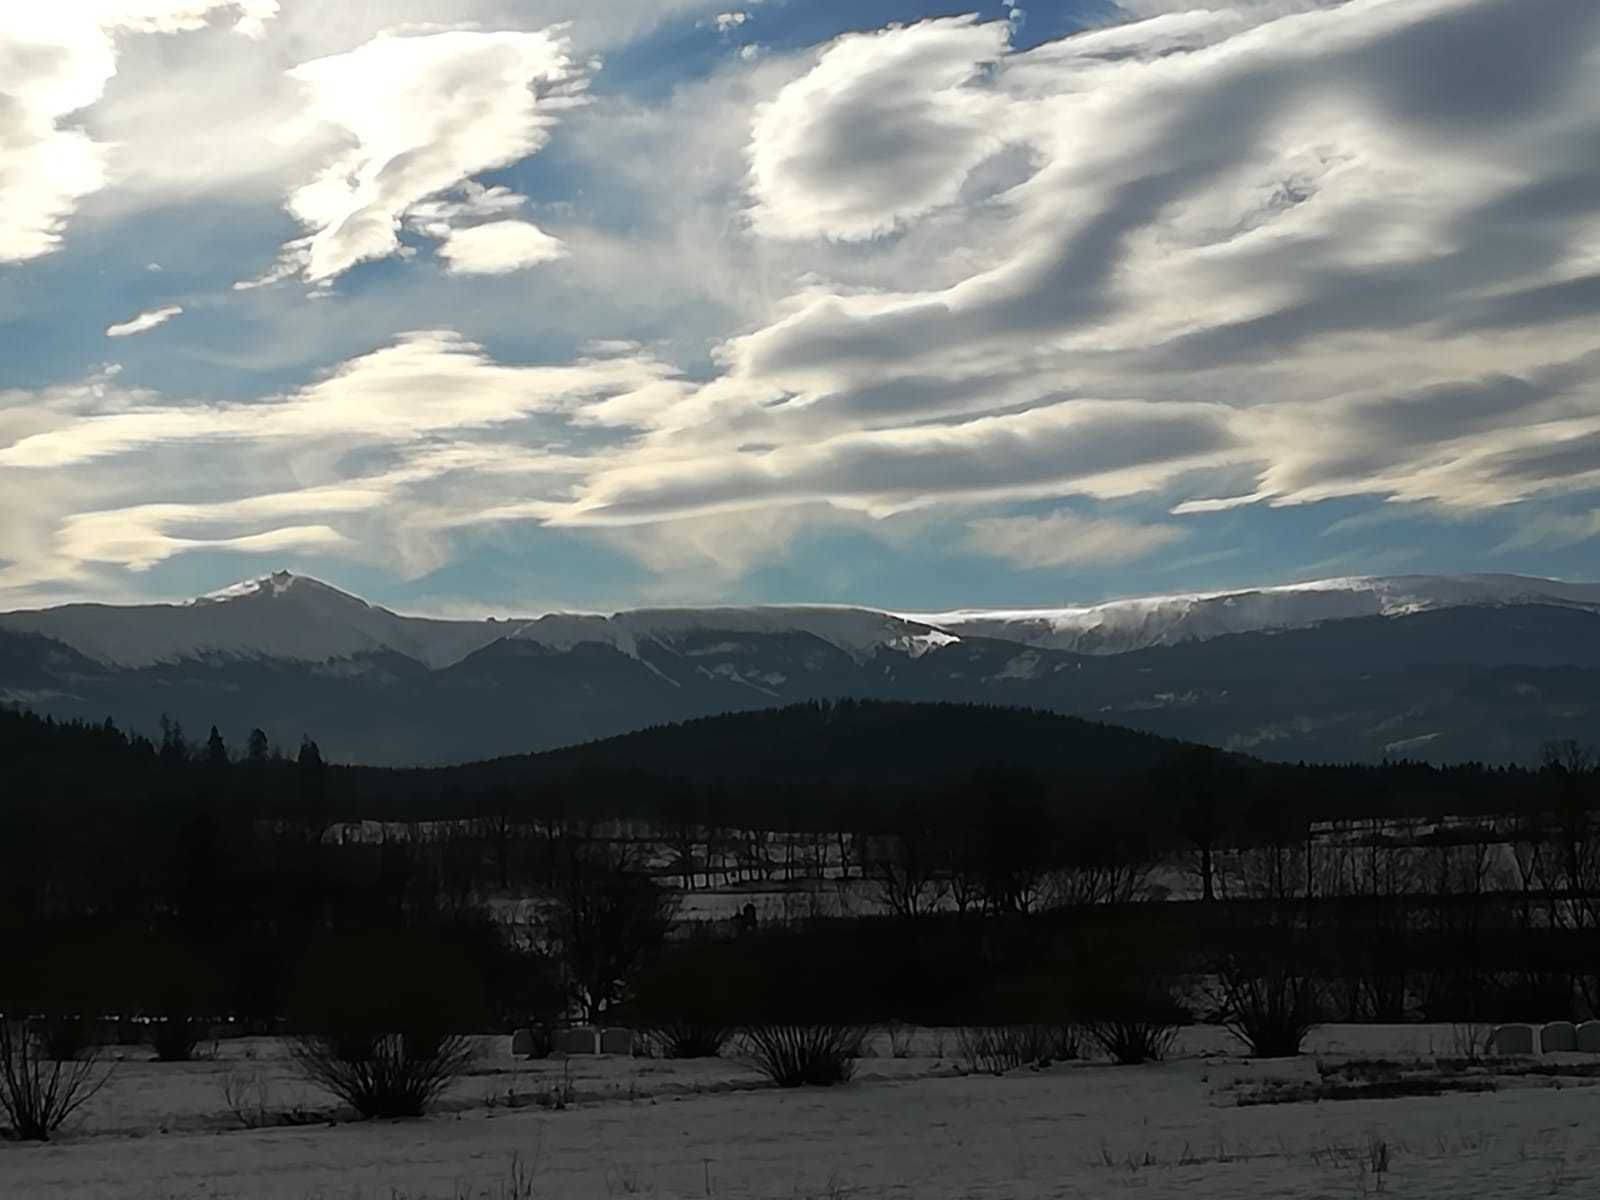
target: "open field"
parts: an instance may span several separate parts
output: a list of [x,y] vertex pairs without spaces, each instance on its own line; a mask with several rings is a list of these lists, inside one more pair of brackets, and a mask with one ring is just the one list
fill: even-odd
[[[521,1063],[495,1038],[434,1117],[418,1122],[345,1123],[326,1099],[296,1079],[278,1044],[261,1038],[223,1042],[212,1061],[164,1066],[132,1051],[71,1134],[46,1146],[0,1145],[0,1196],[133,1200],[481,1197],[883,1197],[929,1200],[1127,1195],[1190,1197],[1526,1197],[1590,1195],[1600,1171],[1600,1092],[1593,1089],[1593,1059],[1552,1055],[1539,1065],[1565,1074],[1517,1074],[1509,1065],[1474,1077],[1487,1091],[1296,1103],[1239,1103],[1316,1085],[1325,1071],[1363,1076],[1375,1058],[1416,1070],[1450,1049],[1448,1026],[1333,1026],[1317,1031],[1301,1059],[1254,1063],[1240,1057],[1216,1029],[1189,1029],[1173,1062],[1132,1068],[1077,1062],[997,1077],[967,1073],[950,1031],[918,1031],[907,1057],[892,1058],[887,1038],[879,1036],[853,1084],[834,1090],[775,1091],[738,1061],[678,1062],[617,1058]],[[277,1115],[299,1109],[298,1124],[247,1130],[223,1103],[223,1083],[230,1078]]]

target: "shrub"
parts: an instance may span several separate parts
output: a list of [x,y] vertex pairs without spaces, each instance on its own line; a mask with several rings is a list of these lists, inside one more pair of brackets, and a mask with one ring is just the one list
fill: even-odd
[[1215,990],[1222,1024],[1258,1058],[1289,1057],[1299,1055],[1304,1038],[1318,1024],[1322,1002],[1321,990],[1309,966],[1308,936],[1301,916],[1291,909],[1276,912],[1264,927],[1236,932],[1231,949],[1217,962]]
[[1473,1021],[1458,1021],[1451,1024],[1448,1041],[1448,1046],[1452,1057],[1471,1063],[1478,1063],[1491,1050],[1494,1027],[1490,1024]]
[[1181,999],[1181,977],[1172,967],[1175,957],[1167,946],[1148,946],[1127,936],[1115,937],[1103,934],[1081,946],[1072,991],[1072,1013],[1086,1036],[1116,1063],[1130,1065],[1163,1059],[1174,1044],[1179,1028],[1193,1019]]
[[705,1058],[719,1055],[741,1024],[776,1019],[762,1003],[762,991],[770,983],[755,963],[734,953],[738,948],[715,944],[692,944],[674,949],[652,962],[639,978],[634,1003],[627,1016],[642,1033],[642,1041],[649,1053],[665,1058]]
[[353,1107],[364,1118],[416,1117],[421,1116],[466,1069],[474,1056],[471,1042],[462,1035],[414,1032],[353,1036],[346,1034],[301,1035],[290,1041],[290,1054],[306,1076]]
[[895,1059],[903,1059],[911,1057],[913,1049],[913,1030],[901,1022],[895,1021],[890,1023],[887,1029],[890,1056]]
[[296,1032],[289,1045],[293,1059],[308,1078],[349,1104],[364,1117],[420,1116],[468,1066],[473,1055],[471,1043],[461,1034],[485,1021],[483,998],[472,958],[450,944],[441,930],[395,930],[336,938],[311,951],[303,968],[290,1011]]
[[965,1027],[957,1032],[957,1048],[971,1070],[998,1075],[1025,1066],[1076,1058],[1079,1052],[1078,1037],[1075,1027],[1065,1024],[1036,1024]]
[[1176,1017],[1129,1016],[1125,1017],[1103,1017],[1084,1021],[1085,1032],[1106,1054],[1122,1065],[1134,1065],[1149,1061],[1159,1061],[1165,1058],[1176,1039],[1181,1023]]
[[553,1024],[546,1022],[539,1022],[527,1027],[531,1042],[531,1048],[527,1056],[531,1060],[545,1060],[554,1052],[555,1041]]
[[209,1026],[207,1022],[179,1014],[173,1014],[150,1024],[150,1040],[158,1061],[170,1063],[187,1062],[192,1060],[200,1043],[209,1034]]
[[133,1047],[143,1044],[147,1036],[145,1023],[131,1016],[125,1015],[118,1017],[115,1024],[114,1037],[115,1043],[121,1047]]
[[1220,976],[1222,1024],[1258,1058],[1290,1057],[1300,1054],[1303,1041],[1318,1022],[1318,999],[1314,981],[1285,967],[1268,966],[1259,971],[1227,969]]
[[827,1086],[847,1082],[852,1078],[866,1032],[862,1026],[827,1025],[764,1024],[746,1028],[743,1037],[744,1052],[754,1066],[780,1087]]
[[94,1022],[84,1016],[73,1014],[55,1014],[35,1024],[32,1031],[43,1057],[56,1062],[72,1062],[83,1057],[95,1048],[96,1034]]
[[109,1065],[101,1069],[92,1046],[75,1059],[49,1058],[39,1031],[24,1021],[0,1019],[0,1106],[17,1136],[25,1140],[44,1141],[104,1087],[112,1071]]
[[735,1032],[731,1027],[719,1023],[678,1020],[650,1026],[641,1032],[643,1043],[649,1055],[671,1059],[690,1059],[718,1057]]

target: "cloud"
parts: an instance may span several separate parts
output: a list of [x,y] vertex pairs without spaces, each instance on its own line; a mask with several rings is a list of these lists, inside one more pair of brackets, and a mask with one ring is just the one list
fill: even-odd
[[[276,54],[306,115],[283,145],[260,152],[293,170],[273,185],[302,225],[280,269],[324,285],[368,259],[436,252],[441,271],[380,272],[288,320],[271,293],[232,298],[242,311],[285,322],[267,360],[285,375],[256,386],[239,377],[191,398],[102,385],[16,394],[0,411],[0,468],[27,469],[43,495],[11,561],[51,554],[58,574],[113,537],[58,541],[74,515],[136,511],[153,499],[208,507],[326,487],[376,488],[384,502],[359,511],[247,512],[232,525],[163,524],[157,539],[229,539],[324,526],[351,540],[353,554],[395,547],[408,564],[447,559],[453,531],[535,520],[621,548],[654,571],[670,565],[669,545],[722,580],[767,560],[819,523],[1070,499],[1053,543],[1044,517],[999,511],[978,528],[1019,555],[1094,541],[1095,502],[1136,498],[1187,519],[1143,530],[1273,522],[1275,509],[1343,499],[1402,502],[1432,520],[1496,509],[1521,521],[1550,498],[1600,490],[1600,141],[1593,64],[1600,49],[1600,9],[1589,0],[1548,0],[1530,21],[1525,0],[1367,0],[1197,5],[1136,0],[1143,18],[1020,49],[1008,21],[941,18],[742,62],[720,54],[707,76],[659,93],[616,88],[578,110],[588,72],[549,9],[484,3],[450,11],[478,28],[378,36],[356,5],[327,11],[336,34],[287,2],[260,47],[219,26],[191,37]],[[538,153],[559,119],[564,207],[539,197],[559,240],[527,219],[544,160],[513,174],[494,166]],[[560,269],[494,278],[555,254]]]
[[57,249],[67,222],[83,199],[107,184],[107,147],[70,122],[73,115],[97,102],[117,70],[118,35],[170,33],[201,28],[213,11],[231,9],[238,14],[237,31],[256,37],[277,9],[273,0],[96,0],[86,3],[9,6],[0,30],[0,263],[27,261]]
[[568,251],[560,240],[545,233],[533,224],[521,221],[503,220],[451,231],[437,251],[452,274],[499,275],[567,257]]
[[837,528],[849,522],[824,508],[797,507],[777,512],[737,512],[694,517],[657,525],[610,527],[597,532],[603,542],[625,554],[661,578],[670,581],[674,599],[706,601],[715,599],[716,589],[728,585],[759,566],[786,558],[798,536],[822,528]]
[[146,332],[159,326],[184,312],[181,306],[174,305],[144,312],[126,322],[110,325],[105,331],[105,337],[118,338]]
[[728,33],[745,24],[750,18],[750,13],[743,11],[729,11],[717,14],[714,19],[715,26],[719,33]]
[[118,404],[113,410],[81,414],[0,448],[0,466],[46,468],[84,464],[161,444],[210,442],[269,446],[320,438],[373,444],[418,442],[433,435],[465,430],[484,431],[542,414],[574,414],[586,406],[643,391],[675,388],[674,371],[644,356],[608,357],[557,366],[505,366],[492,362],[480,347],[449,331],[420,331],[345,364],[327,378],[287,396],[232,404]]
[[1269,497],[1262,493],[1253,493],[1245,495],[1192,499],[1180,502],[1171,508],[1171,515],[1190,515],[1226,511],[1259,503]]
[[[18,478],[28,470],[30,505],[16,508],[0,529],[14,562],[0,565],[0,593],[23,594],[44,582],[83,581],[86,567],[112,563],[140,571],[192,550],[311,552],[337,546],[341,555],[395,569],[425,571],[449,560],[451,532],[507,521],[538,519],[562,508],[605,450],[584,444],[583,416],[589,408],[635,393],[682,388],[675,371],[636,346],[611,346],[589,358],[552,366],[497,364],[480,346],[448,332],[423,330],[347,362],[321,379],[293,392],[244,401],[180,403],[154,393],[120,387],[112,372],[75,387],[40,393],[0,393],[0,466]],[[160,503],[151,503],[151,479],[160,479]]]
[[1040,516],[983,518],[969,523],[964,548],[1027,570],[1071,566],[1114,566],[1133,562],[1182,540],[1187,532],[1179,526],[1143,524],[1123,519],[1086,517],[1072,512],[1062,511]]
[[1497,552],[1544,548],[1560,548],[1579,544],[1600,537],[1600,509],[1583,513],[1569,514],[1546,512],[1532,514],[1525,519],[1514,533],[1494,548]]
[[1005,22],[980,24],[971,18],[954,18],[873,34],[845,36],[824,51],[815,67],[758,110],[749,144],[753,226],[768,237],[858,240],[885,234],[912,219],[955,200],[968,173],[1002,146],[1006,132],[1002,114],[989,91],[974,86],[983,64],[1002,55],[1007,37]]
[[1218,405],[1147,405],[1141,402],[1082,400],[951,424],[844,434],[812,443],[651,462],[602,467],[561,521],[574,524],[631,524],[675,516],[750,508],[772,503],[826,502],[880,514],[914,509],[940,500],[1074,494],[1106,498],[1135,494],[1228,453],[1232,447],[1228,410]]
[[[452,31],[428,34],[381,36],[352,51],[303,63],[288,72],[306,94],[303,129],[321,123],[337,128],[352,144],[288,197],[288,210],[310,233],[288,244],[272,279],[298,273],[311,283],[328,283],[357,264],[401,253],[401,226],[419,205],[459,188],[466,204],[487,194],[470,186],[475,175],[517,162],[543,147],[559,114],[580,102],[585,76],[560,35],[552,32]],[[424,210],[425,228],[450,227],[450,208],[438,205]]]

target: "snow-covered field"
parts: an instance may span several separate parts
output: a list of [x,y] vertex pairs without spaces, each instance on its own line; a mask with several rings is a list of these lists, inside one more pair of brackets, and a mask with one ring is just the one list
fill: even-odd
[[[1317,1081],[1317,1066],[1349,1057],[1424,1058],[1450,1051],[1447,1027],[1331,1027],[1314,1033],[1306,1058],[1257,1063],[1242,1059],[1218,1030],[1189,1029],[1173,1062],[1134,1068],[1077,1062],[999,1077],[966,1074],[957,1062],[954,1033],[921,1030],[908,1057],[894,1058],[881,1037],[852,1084],[839,1089],[780,1092],[735,1060],[685,1063],[615,1058],[526,1063],[510,1058],[504,1038],[487,1042],[476,1070],[453,1091],[439,1114],[420,1122],[328,1123],[246,1129],[224,1109],[222,1082],[231,1078],[253,1100],[260,1079],[270,1108],[328,1111],[329,1101],[295,1079],[278,1043],[247,1039],[223,1042],[214,1061],[157,1065],[132,1052],[71,1134],[45,1147],[0,1143],[0,1196],[108,1200],[269,1197],[296,1200],[542,1197],[892,1197],[898,1200],[1112,1196],[1177,1197],[1501,1197],[1590,1196],[1600,1187],[1600,1094],[1579,1071],[1595,1062],[1564,1055],[1568,1076],[1501,1077],[1491,1093],[1240,1106],[1237,1098],[1272,1081]],[[571,1087],[573,1103],[553,1110],[533,1098]]]

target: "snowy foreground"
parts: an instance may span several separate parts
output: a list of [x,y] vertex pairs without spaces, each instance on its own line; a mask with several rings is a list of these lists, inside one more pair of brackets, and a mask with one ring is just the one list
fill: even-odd
[[[316,1123],[246,1130],[222,1099],[226,1082],[236,1105],[331,1115],[329,1101],[296,1080],[275,1041],[224,1041],[213,1061],[161,1066],[132,1053],[71,1134],[45,1147],[0,1142],[0,1196],[135,1200],[268,1197],[286,1200],[559,1197],[886,1197],[927,1200],[1121,1196],[1213,1198],[1394,1196],[1428,1198],[1590,1196],[1600,1189],[1600,1099],[1593,1056],[1550,1056],[1568,1075],[1498,1076],[1493,1092],[1240,1106],[1280,1084],[1309,1083],[1346,1059],[1420,1060],[1451,1052],[1452,1031],[1439,1026],[1332,1027],[1314,1033],[1305,1058],[1251,1064],[1212,1028],[1188,1030],[1174,1062],[1131,1068],[1079,1062],[998,1077],[963,1073],[952,1033],[921,1031],[908,1057],[894,1058],[882,1037],[850,1086],[780,1093],[735,1060],[683,1063],[621,1058],[519,1063],[496,1038],[438,1115],[420,1122]],[[547,1107],[570,1088],[571,1104]]]

